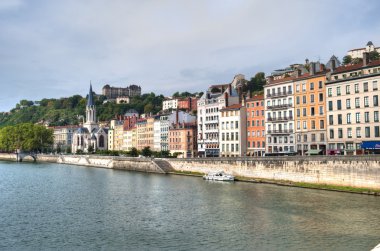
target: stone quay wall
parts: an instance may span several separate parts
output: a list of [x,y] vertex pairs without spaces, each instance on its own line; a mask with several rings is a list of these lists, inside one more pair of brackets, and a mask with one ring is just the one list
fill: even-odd
[[[243,158],[202,158],[180,159],[159,159],[119,157],[88,155],[38,155],[37,161],[97,167],[135,171],[161,173],[190,172],[207,173],[217,171],[221,171],[248,179],[259,180],[266,180],[282,182],[301,182],[324,185],[332,185],[375,189],[380,190],[380,156],[373,155],[357,156],[299,156],[277,157]],[[0,153],[0,160],[15,160],[15,154]]]
[[376,189],[380,189],[380,156],[369,155],[365,156],[300,156],[278,157],[244,158],[230,158],[176,159],[166,159],[176,171],[208,173],[215,171],[223,171],[230,174],[247,178],[278,181],[302,182],[315,184],[344,186]]

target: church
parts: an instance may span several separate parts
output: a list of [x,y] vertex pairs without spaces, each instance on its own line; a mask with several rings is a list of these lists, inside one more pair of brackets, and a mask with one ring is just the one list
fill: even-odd
[[100,127],[96,119],[96,109],[93,95],[92,86],[90,83],[90,89],[87,102],[86,109],[86,122],[74,132],[73,136],[72,147],[72,152],[75,153],[79,150],[85,152],[92,152],[98,150],[107,150],[107,145],[108,139],[107,141],[108,129],[106,128]]

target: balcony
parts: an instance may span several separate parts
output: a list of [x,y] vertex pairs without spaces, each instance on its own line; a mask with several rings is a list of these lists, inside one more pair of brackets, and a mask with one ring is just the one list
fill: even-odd
[[267,134],[288,134],[293,133],[293,129],[284,129],[282,130],[269,130],[268,129]]
[[287,117],[279,117],[273,118],[271,117],[267,118],[267,122],[281,122],[293,120],[293,116],[289,116]]
[[293,106],[293,104],[279,104],[281,105],[277,105],[267,106],[267,109],[276,110],[281,109],[285,109],[289,108]]
[[280,92],[269,94],[266,95],[267,98],[273,98],[282,97],[290,95],[292,95],[292,91],[289,91],[285,92]]

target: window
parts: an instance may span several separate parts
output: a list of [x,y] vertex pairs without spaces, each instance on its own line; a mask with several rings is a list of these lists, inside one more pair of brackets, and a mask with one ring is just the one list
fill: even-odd
[[368,123],[369,121],[369,112],[365,112],[365,122]]
[[378,95],[374,95],[373,98],[373,106],[378,106]]
[[333,101],[329,101],[328,105],[329,109],[329,111],[332,111],[333,109]]
[[324,129],[324,120],[320,120],[320,128],[318,129]]
[[370,127],[365,127],[365,137],[368,138],[370,137]]
[[328,88],[328,97],[332,97],[332,88]]
[[297,130],[301,129],[300,128],[300,121],[297,121]]
[[329,115],[329,125],[333,125],[333,115]]
[[356,129],[356,136],[357,138],[361,138],[361,129],[362,128],[358,127]]
[[342,123],[342,114],[338,114],[338,124],[341,125]]
[[320,133],[320,141],[324,141],[325,139],[325,134],[324,133]]
[[235,128],[238,129],[239,128],[239,124],[238,121],[235,121]]
[[364,105],[365,107],[369,107],[369,99],[367,95],[365,98],[364,96]]
[[374,92],[376,90],[378,90],[378,88],[377,81],[373,81],[373,88]]
[[306,102],[306,96],[305,95],[301,98],[303,98],[303,104],[306,104],[307,100]]
[[359,93],[359,84],[355,84],[354,88],[355,86],[355,93]]
[[302,91],[306,91],[306,84],[304,82],[302,85]]
[[360,112],[356,113],[356,123],[360,123],[360,113],[358,113]]
[[360,98],[356,97],[358,98],[355,98],[355,106],[356,108],[360,108]]
[[350,85],[346,85],[346,94],[350,94]]
[[303,129],[307,129],[307,122],[305,121],[303,121]]
[[341,88],[340,87],[336,87],[337,96],[340,96],[341,94]]
[[315,129],[316,128],[315,121],[316,120],[312,120],[311,123],[311,129]]
[[296,86],[296,92],[299,92],[300,90],[300,85],[298,83]]
[[319,102],[323,102],[324,98],[323,97],[323,93],[320,93],[319,96]]
[[323,106],[319,106],[319,114],[322,115],[324,114],[324,111]]
[[379,126],[375,126],[374,129],[375,137],[380,137],[380,127]]
[[352,138],[352,128],[347,128],[347,136],[348,138]]
[[314,116],[315,114],[315,108],[313,107],[311,107],[310,113],[311,111],[311,116]]
[[314,94],[311,94],[310,97],[310,102],[313,103],[314,103]]
[[297,111],[297,117],[300,117],[300,109],[297,109],[296,113]]
[[346,116],[346,118],[347,124],[351,124],[351,113],[347,113]]
[[307,136],[309,135],[305,134],[303,136],[303,142],[307,142],[308,141]]
[[341,100],[337,100],[337,109],[340,110],[342,109],[341,102]]
[[334,139],[334,130],[332,129],[330,129],[329,134],[330,139]]
[[346,109],[351,109],[350,99],[346,99]]
[[300,104],[300,97],[298,95],[296,98],[296,104]]
[[314,90],[314,83],[310,83],[310,90]]
[[343,132],[342,128],[338,128],[338,138],[343,138]]
[[314,142],[316,141],[316,135],[315,134],[311,134],[311,141]]
[[379,122],[379,111],[374,111],[374,122]]
[[368,92],[368,82],[364,82],[363,84],[364,92]]
[[303,108],[303,116],[307,116],[306,113],[306,108]]
[[319,89],[322,89],[323,87],[323,82],[321,81],[319,81]]

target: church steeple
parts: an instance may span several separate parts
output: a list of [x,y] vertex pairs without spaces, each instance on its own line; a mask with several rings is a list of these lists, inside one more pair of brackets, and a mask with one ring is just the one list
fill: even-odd
[[87,106],[94,106],[93,100],[93,96],[92,85],[90,81],[90,88],[88,97]]
[[95,106],[91,81],[90,84],[90,88],[87,101],[86,112],[86,120],[85,127],[87,127],[88,128],[91,133],[95,127],[96,129],[98,126],[96,122],[96,108]]

